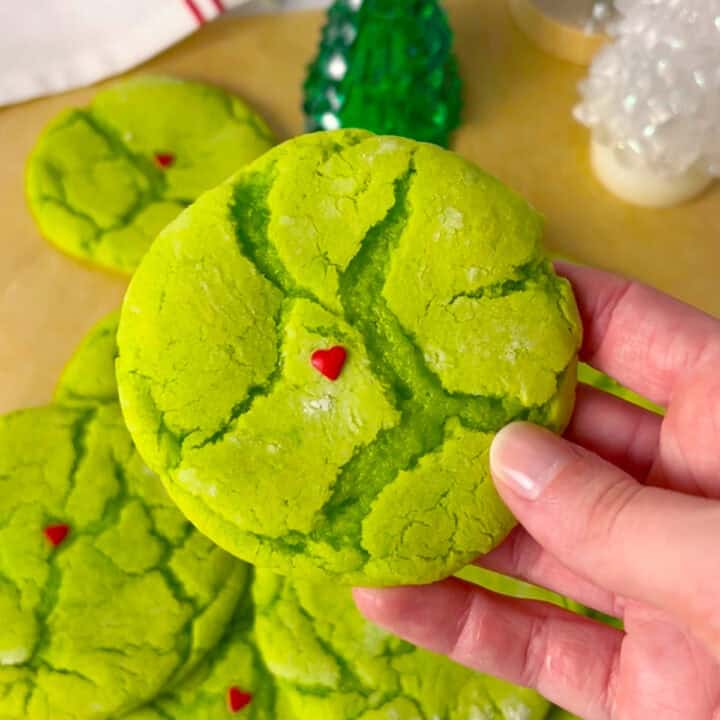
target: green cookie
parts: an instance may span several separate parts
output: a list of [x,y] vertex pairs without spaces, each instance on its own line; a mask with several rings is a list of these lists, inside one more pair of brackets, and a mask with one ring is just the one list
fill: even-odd
[[580,718],[558,707],[554,707],[548,716],[547,720],[581,720]]
[[661,414],[665,412],[662,408],[643,397],[621,385],[612,378],[584,363],[578,364],[578,379],[582,382],[596,388],[604,391],[622,399],[656,413]]
[[587,613],[589,617],[602,623],[621,630],[624,630],[624,622],[620,619],[592,609],[588,609]]
[[248,581],[246,567],[217,548],[190,526],[169,500],[161,485],[136,454],[116,404],[87,409],[48,407],[19,412],[0,418],[0,677],[0,717],[4,720],[98,720],[117,716],[155,698],[169,683],[181,680],[218,643]]
[[27,191],[30,208],[45,238],[70,255],[122,272],[132,272],[159,231],[199,195],[272,147],[274,139],[262,119],[241,100],[213,86],[163,77],[141,76],[120,82],[98,93],[88,108],[63,111],[44,131],[30,156],[27,177]]
[[257,610],[256,631],[259,645],[268,666],[287,695],[298,720],[457,720],[541,720],[551,705],[534,691],[475,673],[444,658],[414,647],[380,630],[364,619],[355,608],[349,589],[334,585],[322,585],[276,576],[267,571],[258,571],[253,588]]
[[[135,275],[125,300],[119,330],[118,386],[127,424],[144,459],[162,476],[173,499],[202,531],[238,557],[282,573],[368,585],[427,582],[453,573],[503,540],[515,521],[494,490],[486,458],[495,432],[509,421],[523,417],[560,431],[571,413],[580,326],[570,286],[555,275],[540,249],[541,219],[522,199],[457,155],[430,145],[353,130],[306,135],[279,146],[195,203],[161,234]],[[347,352],[346,362],[331,367],[338,356],[337,345]]]
[[188,679],[177,689],[165,694],[149,705],[124,717],[125,720],[226,720],[230,715],[242,720],[293,720],[288,708],[282,708],[283,699],[278,695],[274,680],[265,666],[257,649],[253,634],[254,620],[254,607],[249,588],[224,637]]
[[560,595],[544,588],[521,581],[471,564],[456,574],[457,577],[497,593],[517,598],[536,600],[547,602],[583,615],[588,613],[587,609],[572,599]]
[[[289,720],[290,716],[286,711],[283,715],[277,712],[274,682],[262,663],[252,637],[254,610],[248,587],[222,639],[204,658],[192,674],[150,704],[125,716],[123,720],[226,720],[232,691],[251,694],[250,701],[238,716],[250,720]],[[86,336],[64,370],[55,395],[56,402],[66,405],[79,406],[107,403],[118,400],[114,364],[117,353],[116,337],[119,313],[113,312],[95,325]]]
[[116,338],[120,312],[113,312],[98,322],[88,333],[64,369],[54,395],[54,401],[63,405],[80,406],[117,402],[118,398],[115,370],[115,362],[117,355],[117,345]]

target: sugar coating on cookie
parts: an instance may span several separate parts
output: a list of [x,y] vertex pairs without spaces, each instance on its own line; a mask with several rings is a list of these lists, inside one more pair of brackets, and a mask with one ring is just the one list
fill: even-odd
[[356,609],[349,589],[337,585],[315,584],[297,578],[282,578],[267,571],[259,571],[253,586],[257,614],[256,633],[264,658],[290,702],[298,720],[361,718],[365,720],[437,720],[466,720],[485,718],[496,720],[542,720],[551,705],[535,691],[482,675],[440,656],[415,647],[383,631],[364,619]]
[[219,641],[248,581],[247,567],[226,554],[195,530],[175,508],[160,483],[137,456],[116,403],[92,408],[47,407],[23,411],[0,418],[0,693],[0,717],[33,720],[75,720],[115,718],[155,698],[169,683],[180,681]]
[[239,98],[206,84],[158,76],[139,76],[118,82],[99,92],[88,107],[63,111],[43,132],[30,155],[27,174],[27,194],[30,207],[43,235],[58,248],[78,258],[121,272],[132,272],[159,231],[198,196],[273,146],[273,137],[262,119]]
[[[428,582],[453,573],[504,539],[515,521],[497,495],[489,473],[488,452],[494,433],[509,421],[522,417],[560,431],[572,411],[580,324],[569,284],[556,276],[540,248],[541,220],[524,200],[459,156],[431,145],[356,131],[340,131],[299,137],[276,148],[195,203],[161,234],[135,275],[124,303],[119,332],[118,380],[125,418],[143,458],[162,476],[173,499],[202,531],[238,557],[279,572],[370,585]],[[343,349],[341,367],[317,364],[317,351],[330,352]]]
[[293,720],[289,708],[281,709],[283,701],[273,678],[259,653],[254,636],[254,605],[249,587],[225,634],[215,649],[211,651],[192,674],[177,687],[169,691],[147,706],[126,716],[125,720],[226,720],[234,716],[245,720]]

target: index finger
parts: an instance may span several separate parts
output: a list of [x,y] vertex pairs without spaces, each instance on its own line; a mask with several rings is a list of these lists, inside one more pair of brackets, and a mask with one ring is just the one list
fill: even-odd
[[523,686],[534,688],[550,700],[581,713],[588,720],[610,720],[614,697],[613,678],[617,675],[624,633],[547,603],[505,597],[453,578],[429,586],[374,589],[355,589],[355,602],[367,618],[412,643],[449,657],[460,664]]
[[558,272],[569,280],[573,287],[585,330],[581,359],[610,375],[626,386],[663,406],[667,405],[677,382],[695,367],[712,357],[720,358],[720,320],[648,286],[603,271],[559,261],[556,265]]

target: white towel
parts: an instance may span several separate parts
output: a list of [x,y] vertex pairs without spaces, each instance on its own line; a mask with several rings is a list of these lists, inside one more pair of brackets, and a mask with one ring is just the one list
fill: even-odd
[[225,11],[243,4],[246,0],[0,0],[0,106],[85,85],[124,71],[160,52]]

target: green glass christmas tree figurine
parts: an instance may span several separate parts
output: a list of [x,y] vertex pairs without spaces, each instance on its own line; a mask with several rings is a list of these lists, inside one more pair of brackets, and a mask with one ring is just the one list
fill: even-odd
[[461,86],[456,59],[452,50],[452,34],[446,14],[440,3],[434,0],[336,0],[330,8],[317,57],[311,65],[304,88],[305,94],[304,108],[307,131],[349,127],[362,128],[381,134],[393,134],[447,146],[450,134],[459,124],[461,105]]

